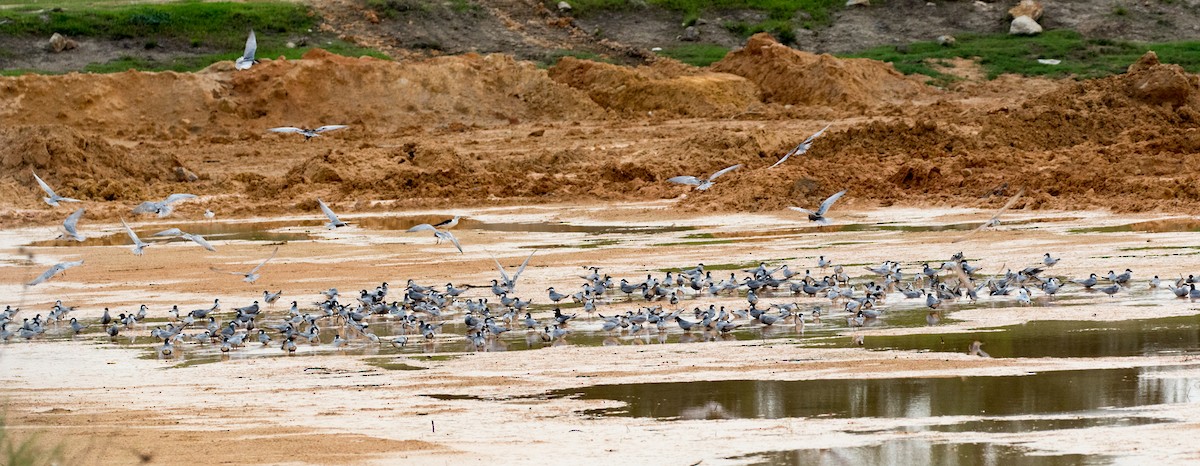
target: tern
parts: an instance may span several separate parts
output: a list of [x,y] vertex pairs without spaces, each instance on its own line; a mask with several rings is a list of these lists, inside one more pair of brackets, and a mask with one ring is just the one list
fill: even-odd
[[827,124],[826,126],[816,133],[810,136],[794,148],[787,153],[779,160],[768,169],[774,168],[783,163],[792,155],[804,155],[811,146],[816,138],[822,135],[832,124]]
[[32,281],[27,284],[27,286],[35,286],[70,268],[82,265],[85,260],[78,260],[80,261],[66,262],[62,262],[54,265]]
[[250,69],[253,65],[259,63],[259,60],[255,59],[256,48],[257,48],[256,36],[253,30],[251,30],[245,45],[243,56],[236,59],[235,64],[235,69],[240,70]]
[[150,245],[141,240],[122,218],[121,222],[126,232],[133,242],[131,249],[134,255],[142,255],[144,248]]
[[333,230],[339,227],[347,226],[348,224],[339,220],[335,213],[319,198],[318,199],[319,207],[325,215],[329,218],[330,222],[325,225],[327,229]]
[[461,216],[456,215],[451,219],[443,221],[439,223],[432,225],[436,228],[439,228],[447,230],[453,228],[458,225]]
[[134,208],[132,212],[136,214],[139,213],[154,213],[160,218],[167,217],[173,210],[170,204],[183,200],[197,198],[194,194],[176,193],[169,196],[161,202],[147,201]]
[[216,267],[210,267],[211,270],[215,272],[243,276],[243,282],[252,283],[261,277],[257,272],[268,262],[276,256],[279,248],[277,246],[268,258],[248,272],[245,273],[233,271],[227,271],[215,268]]
[[195,234],[191,234],[184,232],[178,228],[172,228],[154,234],[153,236],[178,236],[186,240],[189,240],[201,246],[210,251],[215,251],[215,248],[204,239],[201,235]]
[[502,280],[499,285],[502,285],[502,289],[508,292],[512,292],[515,288],[517,281],[526,268],[536,251],[535,249],[523,262],[511,278],[506,272],[503,267],[494,256],[492,257],[500,273]]
[[313,129],[290,127],[280,127],[268,129],[270,132],[281,133],[295,133],[303,135],[306,141],[314,137],[319,136],[319,133],[341,129],[348,127],[348,125],[326,125]]
[[81,202],[79,199],[67,198],[60,196],[54,192],[52,188],[45,182],[34,172],[30,171],[41,188],[49,197],[43,197],[44,202],[51,206],[58,207],[60,202]]
[[438,244],[442,240],[446,240],[451,242],[456,247],[460,253],[464,253],[461,245],[457,239],[450,231],[439,230],[430,224],[419,224],[407,230],[408,233],[423,231],[434,231],[434,237],[438,239]]
[[828,210],[838,199],[844,195],[847,191],[843,190],[832,195],[828,198],[824,200],[816,211],[809,211],[809,210],[797,207],[789,207],[789,209],[805,213],[810,221],[814,221],[821,225],[827,225],[830,223],[829,219],[824,216]]
[[84,241],[85,237],[77,231],[77,224],[84,212],[84,208],[79,208],[65,219],[61,227],[63,233],[58,238],[68,238],[80,242]]
[[736,164],[716,172],[711,175],[705,180],[701,180],[693,176],[679,176],[670,178],[666,181],[673,183],[695,186],[696,190],[704,191],[713,186],[715,180],[719,177],[742,166],[741,164]]

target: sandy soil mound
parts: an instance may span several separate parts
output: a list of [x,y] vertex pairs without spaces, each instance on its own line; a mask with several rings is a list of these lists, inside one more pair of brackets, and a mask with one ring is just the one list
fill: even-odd
[[[168,179],[177,164],[173,158],[165,155],[136,158],[131,156],[128,149],[110,144],[99,138],[85,135],[75,129],[58,125],[43,126],[15,126],[0,129],[0,184],[24,187],[20,196],[13,195],[12,200],[26,206],[39,204],[41,192],[32,175],[33,170],[52,186],[59,195],[86,200],[128,200],[139,199],[147,193],[146,184]],[[30,191],[36,192],[38,196],[28,195]]]
[[744,48],[730,53],[711,66],[712,70],[742,76],[757,84],[767,102],[797,105],[815,105],[854,109],[867,108],[911,98],[932,92],[927,86],[898,72],[889,64],[867,59],[840,59],[826,54],[818,55],[790,48],[775,41],[769,34],[760,33],[751,37]]
[[661,59],[648,66],[629,67],[565,57],[549,70],[550,77],[556,81],[584,91],[594,101],[605,108],[623,113],[643,114],[652,112],[683,116],[725,116],[743,112],[760,102],[756,85],[741,77],[725,73],[712,73],[668,59]]
[[407,63],[388,62],[369,58],[345,58],[314,49],[301,60],[266,60],[248,72],[233,72],[231,62],[218,63],[199,73],[145,73],[133,71],[104,75],[27,76],[0,78],[0,119],[15,124],[62,124],[119,138],[139,136],[173,139],[201,136],[241,135],[275,126],[344,123],[360,126],[360,130],[385,132],[408,126],[438,124],[494,124],[530,120],[596,118],[606,113],[582,92],[555,82],[530,62],[518,62],[507,55],[467,55]]

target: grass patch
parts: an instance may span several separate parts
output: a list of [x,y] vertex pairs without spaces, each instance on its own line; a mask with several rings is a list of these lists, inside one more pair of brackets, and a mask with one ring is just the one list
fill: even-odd
[[[903,47],[883,46],[844,56],[874,59],[893,63],[896,69],[906,74],[923,74],[939,80],[953,80],[929,66],[930,62],[955,58],[978,58],[989,80],[1006,73],[1030,76],[1093,78],[1122,73],[1132,63],[1147,51],[1154,50],[1162,62],[1179,64],[1191,73],[1200,72],[1200,41],[1189,41],[1158,43],[1144,43],[1103,39],[1086,39],[1076,32],[1067,30],[1053,30],[1034,37],[1020,37],[1003,34],[958,36],[956,46],[944,47],[934,42],[916,42]],[[1036,62],[1040,58],[1063,60],[1059,65],[1043,65]]]
[[690,44],[677,47],[668,48],[658,52],[659,54],[694,66],[703,67],[709,66],[713,63],[722,59],[728,53],[729,49],[721,46],[709,44]]
[[[83,71],[94,73],[105,73],[120,72],[132,69],[143,71],[170,71],[183,72],[198,71],[218,61],[231,61],[241,57],[239,52],[228,53],[173,57],[168,60],[152,60],[139,57],[125,57],[103,63],[88,64]],[[364,55],[382,59],[389,59],[386,55],[374,50],[355,46],[341,41],[319,47],[336,54],[355,57]],[[275,47],[264,49],[260,47],[258,56],[273,59],[282,56],[290,60],[296,60],[313,47],[297,48]]]
[[254,28],[261,40],[264,35],[295,33],[306,33],[316,25],[316,16],[303,4],[282,2],[236,3],[187,1],[188,2],[124,6],[79,4],[80,6],[47,11],[35,10],[21,7],[0,11],[0,33],[9,35],[47,37],[57,32],[72,38],[84,37],[114,40],[140,39],[156,45],[170,40],[239,51],[244,44],[249,30]]
[[733,240],[710,240],[708,241],[672,242],[652,244],[651,247],[674,246],[694,246],[705,245],[726,244],[730,244],[736,242]]
[[582,60],[586,60],[614,64],[618,63],[616,61],[591,52],[585,51],[559,49],[550,52],[537,62],[538,67],[544,69],[556,65],[563,57],[570,57]]

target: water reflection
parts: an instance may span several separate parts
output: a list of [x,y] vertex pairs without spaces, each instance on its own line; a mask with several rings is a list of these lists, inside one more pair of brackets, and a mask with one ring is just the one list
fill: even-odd
[[[1023,324],[986,329],[976,332],[940,334],[884,335],[864,337],[863,346],[877,350],[892,349],[966,353],[973,341],[984,342],[984,349],[993,357],[1007,358],[1026,357],[1112,357],[1152,355],[1170,353],[1193,353],[1200,349],[1200,317],[1194,316],[1176,317],[1110,322],[1060,321],[1034,321]],[[845,338],[836,340],[836,346],[848,347],[857,345]]]
[[1106,464],[1112,460],[1104,456],[1070,455],[1031,455],[1028,450],[1010,445],[983,443],[935,443],[919,439],[905,439],[885,442],[871,446],[767,452],[729,459],[745,460],[754,465],[804,465],[825,466],[843,465],[854,466],[885,465],[959,465],[963,464],[1009,466],[1069,466],[1099,464]]
[[1145,368],[1047,372],[1020,376],[982,376],[942,378],[852,379],[793,381],[728,381],[603,385],[551,392],[549,396],[573,396],[585,399],[615,400],[624,403],[623,407],[594,411],[599,415],[678,419],[698,408],[719,404],[723,413],[735,418],[853,417],[919,418],[941,416],[994,416],[1051,414],[1169,403],[1192,403],[1200,401],[1200,380],[1187,377],[1170,377],[1171,369]]

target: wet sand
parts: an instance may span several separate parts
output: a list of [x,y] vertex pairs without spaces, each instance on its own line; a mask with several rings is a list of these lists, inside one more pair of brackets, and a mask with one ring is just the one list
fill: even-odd
[[[532,250],[538,250],[517,289],[522,298],[533,297],[540,321],[550,316],[544,289],[577,290],[587,265],[631,281],[704,262],[709,268],[734,269],[764,261],[821,276],[815,262],[819,254],[845,265],[857,284],[866,280],[865,266],[898,259],[910,277],[927,261],[935,267],[960,250],[988,275],[1038,264],[1046,251],[1063,260],[1048,273],[1070,279],[1133,268],[1134,283],[1113,298],[1068,287],[1054,300],[1038,299],[1030,308],[1013,305],[1014,297],[982,297],[985,306],[947,305],[939,326],[888,324],[925,312],[920,302],[889,294],[881,326],[850,329],[827,299],[765,293],[763,301],[826,307],[825,323],[779,330],[756,329],[736,340],[683,343],[676,328],[661,345],[656,338],[620,336],[610,347],[583,337],[599,330],[596,318],[572,324],[580,344],[523,349],[515,335],[504,352],[468,352],[461,335],[442,335],[437,346],[396,351],[355,340],[347,352],[307,348],[302,355],[284,357],[277,347],[239,349],[227,359],[188,365],[191,355],[211,355],[214,351],[183,343],[184,358],[156,360],[145,342],[116,344],[94,334],[68,340],[56,329],[47,341],[11,341],[0,346],[0,396],[6,398],[9,428],[19,434],[40,432],[44,443],[63,441],[69,457],[88,464],[131,464],[148,454],[151,463],[460,464],[466,461],[517,463],[588,463],[615,458],[638,464],[746,463],[762,452],[871,446],[891,441],[1017,445],[1041,455],[1100,455],[1130,462],[1190,463],[1200,456],[1188,443],[1200,420],[1200,388],[1191,387],[1196,348],[1127,356],[980,358],[962,353],[821,346],[819,338],[835,341],[909,334],[946,334],[1041,320],[1115,321],[1197,315],[1199,306],[1145,285],[1152,274],[1166,279],[1195,272],[1191,232],[1076,232],[1081,229],[1130,225],[1167,216],[1072,212],[1011,212],[1000,227],[952,244],[965,230],[923,231],[984,221],[991,213],[969,209],[888,209],[836,212],[834,227],[816,229],[790,212],[704,216],[677,212],[670,201],[618,205],[563,205],[462,210],[479,228],[455,230],[467,253],[460,255],[428,235],[356,226],[329,232],[300,218],[271,232],[309,235],[310,240],[215,240],[212,254],[188,242],[157,243],[137,258],[123,245],[42,246],[25,248],[36,264],[26,265],[21,246],[54,237],[47,227],[0,231],[0,269],[6,277],[0,291],[29,313],[47,312],[56,298],[79,308],[71,315],[88,322],[108,308],[125,313],[147,303],[151,319],[162,319],[172,303],[184,310],[206,307],[219,297],[227,310],[261,298],[263,289],[284,290],[284,301],[316,302],[317,292],[335,286],[348,297],[387,280],[396,294],[409,277],[429,286],[448,282],[484,285],[497,275],[490,254],[512,271]],[[1122,415],[1164,418],[1169,422],[1018,432],[947,432],[912,428],[992,419],[989,415],[932,417],[863,418],[806,417],[670,420],[602,415],[588,410],[620,408],[620,401],[546,397],[547,392],[591,386],[741,380],[780,381],[1021,375],[1029,372],[1139,368],[1139,379],[1169,379],[1172,403],[1048,416],[1089,418]],[[87,264],[27,291],[20,285],[57,261],[83,258]],[[494,231],[485,224],[560,224],[615,227],[599,231]],[[253,285],[208,269],[250,269],[279,245],[280,252]],[[687,298],[680,306],[746,305],[743,295]],[[643,302],[614,298],[600,313],[635,311]],[[88,234],[119,233],[115,224],[90,224]],[[134,225],[139,232],[178,225],[178,221]],[[443,216],[446,212],[400,212],[393,217]],[[1184,368],[1175,372],[1145,369],[1159,366]],[[346,221],[371,225],[370,220],[347,216]],[[638,231],[668,226],[677,231]]]

